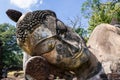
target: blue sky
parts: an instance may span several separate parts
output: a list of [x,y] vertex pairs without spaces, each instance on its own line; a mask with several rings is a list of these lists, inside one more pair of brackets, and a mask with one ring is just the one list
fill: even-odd
[[[80,16],[81,17],[81,13],[80,11],[82,4],[85,0],[0,0],[0,23],[9,23],[13,25],[15,25],[15,22],[11,21],[7,16],[6,13],[5,15],[6,10],[11,9],[13,9],[21,11],[23,13],[30,11],[39,10],[48,9],[52,10],[56,13],[58,18],[64,22],[65,24],[69,24],[69,22],[68,18],[72,19],[77,16]],[[88,22],[85,20],[81,18],[82,21],[83,22],[85,23],[85,27],[86,25]]]

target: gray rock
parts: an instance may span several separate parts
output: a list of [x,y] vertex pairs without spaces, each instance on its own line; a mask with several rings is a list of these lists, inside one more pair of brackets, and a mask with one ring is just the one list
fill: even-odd
[[116,61],[119,62],[120,60],[119,61],[120,57],[120,28],[118,27],[112,26],[114,25],[105,24],[101,24],[99,25],[95,28],[90,36],[89,40],[88,41],[87,45],[90,46],[89,50],[95,55],[102,64],[106,73],[110,73],[111,71],[110,66],[111,68],[114,64],[114,69],[115,67]]

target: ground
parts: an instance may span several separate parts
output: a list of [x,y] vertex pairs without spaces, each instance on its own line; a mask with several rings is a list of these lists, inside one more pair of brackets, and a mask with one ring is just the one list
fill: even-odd
[[[23,80],[24,76],[23,75],[23,71],[12,71],[8,73],[8,77],[6,78],[1,79],[3,80]],[[16,76],[16,77],[15,78],[15,76]]]

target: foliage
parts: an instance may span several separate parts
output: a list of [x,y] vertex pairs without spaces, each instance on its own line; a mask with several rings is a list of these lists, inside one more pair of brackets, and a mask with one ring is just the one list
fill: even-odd
[[83,28],[78,28],[74,30],[80,35],[84,37],[87,36],[87,31]]
[[82,13],[85,18],[90,18],[92,16],[93,12],[94,11],[98,11],[99,10],[100,0],[86,0],[82,5],[81,11]]
[[78,27],[78,28],[75,29],[75,33],[76,32],[81,36],[83,37],[86,42],[87,42],[88,38],[88,34],[87,36],[88,33],[87,30],[86,30],[83,28]]
[[21,51],[17,45],[16,40],[15,31],[15,27],[9,24],[5,23],[4,24],[0,24],[0,40],[2,40],[3,44],[2,54],[2,58],[4,66],[9,67],[12,65],[15,65],[22,66],[22,56]]
[[73,28],[75,31],[76,32],[81,36],[87,41],[88,40],[87,33],[88,35],[87,29],[86,31],[83,27],[82,29],[81,19],[80,21],[81,18],[79,16],[75,16],[77,17],[74,17],[74,19],[69,19],[70,24]]
[[112,19],[113,18],[117,18],[115,19],[120,20],[119,17],[120,19],[120,0],[110,0],[104,3],[100,0],[87,0],[83,3],[82,8],[82,13],[86,15],[83,17],[88,18],[89,18],[89,23],[88,30],[90,34],[96,26],[102,23],[110,23]]

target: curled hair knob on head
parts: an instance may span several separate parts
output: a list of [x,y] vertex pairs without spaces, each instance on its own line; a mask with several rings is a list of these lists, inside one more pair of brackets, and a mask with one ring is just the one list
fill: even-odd
[[17,22],[22,15],[22,13],[16,10],[10,9],[9,8],[6,12],[7,16],[14,21]]

